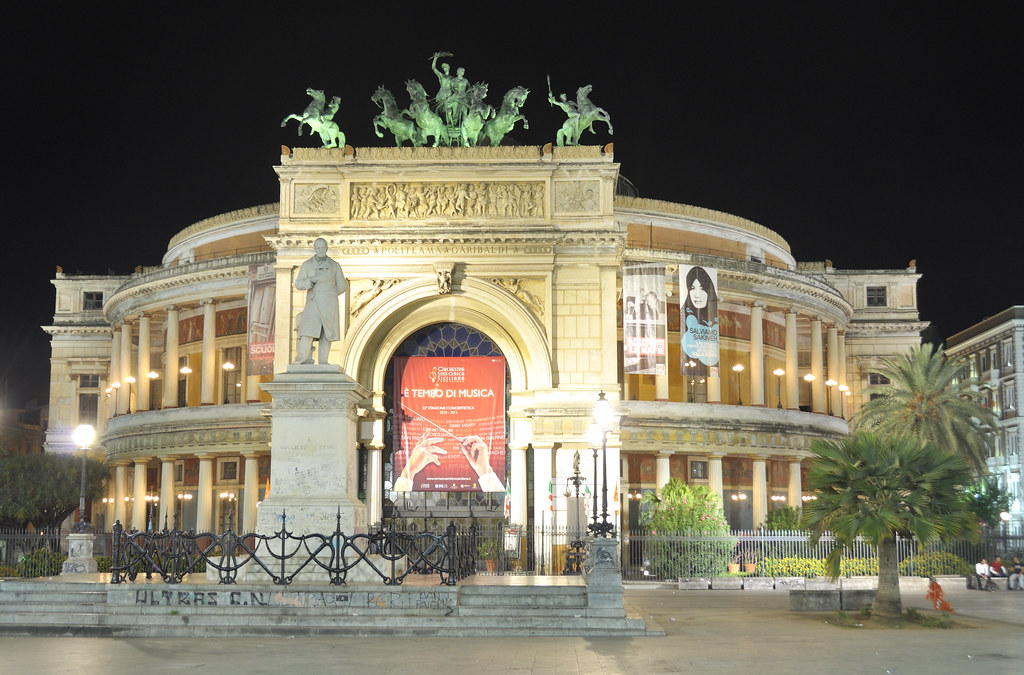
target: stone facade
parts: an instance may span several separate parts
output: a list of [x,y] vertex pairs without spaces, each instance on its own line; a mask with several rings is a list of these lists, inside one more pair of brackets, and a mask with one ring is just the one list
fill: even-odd
[[[631,498],[674,477],[709,485],[724,497],[733,526],[752,527],[777,503],[801,504],[803,464],[810,439],[847,434],[847,418],[860,406],[871,359],[916,345],[925,323],[916,316],[916,270],[842,271],[827,263],[798,263],[782,235],[743,218],[697,207],[615,195],[619,168],[610,148],[363,148],[352,151],[284,148],[279,166],[280,203],[226,214],[188,227],[172,239],[162,263],[126,277],[81,278],[57,275],[58,292],[75,284],[103,286],[103,312],[63,328],[61,299],[52,328],[55,358],[74,339],[88,344],[90,370],[101,376],[100,429],[112,471],[109,516],[137,526],[146,520],[145,497],[158,496],[160,522],[178,515],[187,527],[218,529],[233,512],[237,529],[252,529],[272,475],[269,397],[262,389],[274,376],[252,373],[246,358],[245,314],[249,265],[272,264],[277,280],[274,311],[276,373],[294,358],[294,322],[305,301],[293,279],[321,236],[349,279],[349,291],[340,297],[343,338],[332,345],[331,358],[366,394],[357,406],[361,491],[371,523],[398,497],[389,491],[387,377],[390,362],[408,336],[434,325],[455,323],[487,336],[507,361],[510,521],[521,525],[566,525],[566,485],[575,452],[590,456],[587,434],[598,393],[604,391],[619,415],[607,438],[609,511],[623,529],[635,523],[637,510]],[[664,264],[669,278],[669,374],[657,376],[622,375],[621,269],[624,259]],[[680,373],[677,268],[688,263],[717,268],[720,304],[736,328],[720,344],[724,377],[691,382]],[[64,365],[54,362],[52,396],[59,423],[71,428],[77,420]],[[591,485],[601,486],[603,477],[584,461],[581,467]],[[879,311],[879,292],[865,288],[885,287],[887,304]],[[746,366],[737,378],[729,369],[735,362]],[[553,512],[545,496],[553,485]]]

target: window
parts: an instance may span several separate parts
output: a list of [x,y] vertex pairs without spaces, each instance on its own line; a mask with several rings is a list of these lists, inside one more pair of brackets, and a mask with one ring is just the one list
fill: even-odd
[[103,303],[103,292],[93,292],[87,291],[83,293],[83,310],[88,311],[101,310]]
[[707,461],[690,460],[689,464],[690,468],[690,475],[691,479],[707,479]]
[[93,426],[97,426],[98,414],[98,405],[99,395],[94,393],[92,394],[79,394],[79,409],[78,414],[79,424],[88,424]]
[[237,460],[232,460],[228,461],[222,460],[219,463],[221,471],[220,480],[230,482],[237,481],[238,470],[238,464]]
[[887,306],[887,287],[879,286],[866,287],[866,303],[868,307],[883,307]]
[[869,385],[887,385],[891,383],[890,379],[878,373],[869,373]]
[[174,471],[174,479],[176,483],[183,483],[183,478],[184,462],[179,461],[175,462]]
[[98,389],[100,380],[98,374],[79,375],[79,389]]
[[224,371],[223,386],[223,403],[228,404],[241,403],[242,395],[242,365],[243,351],[242,347],[224,348],[222,367]]

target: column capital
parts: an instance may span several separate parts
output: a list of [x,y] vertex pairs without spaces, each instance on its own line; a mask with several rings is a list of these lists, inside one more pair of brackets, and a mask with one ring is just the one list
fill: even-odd
[[167,305],[163,307],[164,310],[168,312],[175,311],[178,309],[175,305],[171,304],[172,305]]
[[213,298],[204,298],[199,301],[199,305],[202,306],[211,305],[215,304]]

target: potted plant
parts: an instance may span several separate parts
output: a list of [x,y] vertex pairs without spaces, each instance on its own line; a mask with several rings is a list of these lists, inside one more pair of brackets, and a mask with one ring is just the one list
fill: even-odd
[[737,554],[733,556],[732,561],[727,564],[727,574],[735,574],[739,573],[740,564],[739,563],[740,556]]
[[487,571],[493,572],[497,570],[497,559],[500,552],[500,543],[498,539],[494,538],[484,538],[479,541],[477,548],[477,552],[478,558],[485,561]]

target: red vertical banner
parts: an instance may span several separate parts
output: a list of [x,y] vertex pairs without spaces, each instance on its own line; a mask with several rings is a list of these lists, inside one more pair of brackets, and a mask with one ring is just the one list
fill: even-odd
[[249,274],[248,328],[247,335],[248,350],[247,375],[273,375],[274,353],[274,337],[276,272],[273,264],[250,265]]
[[505,359],[501,357],[395,357],[394,467],[396,491],[505,491]]

